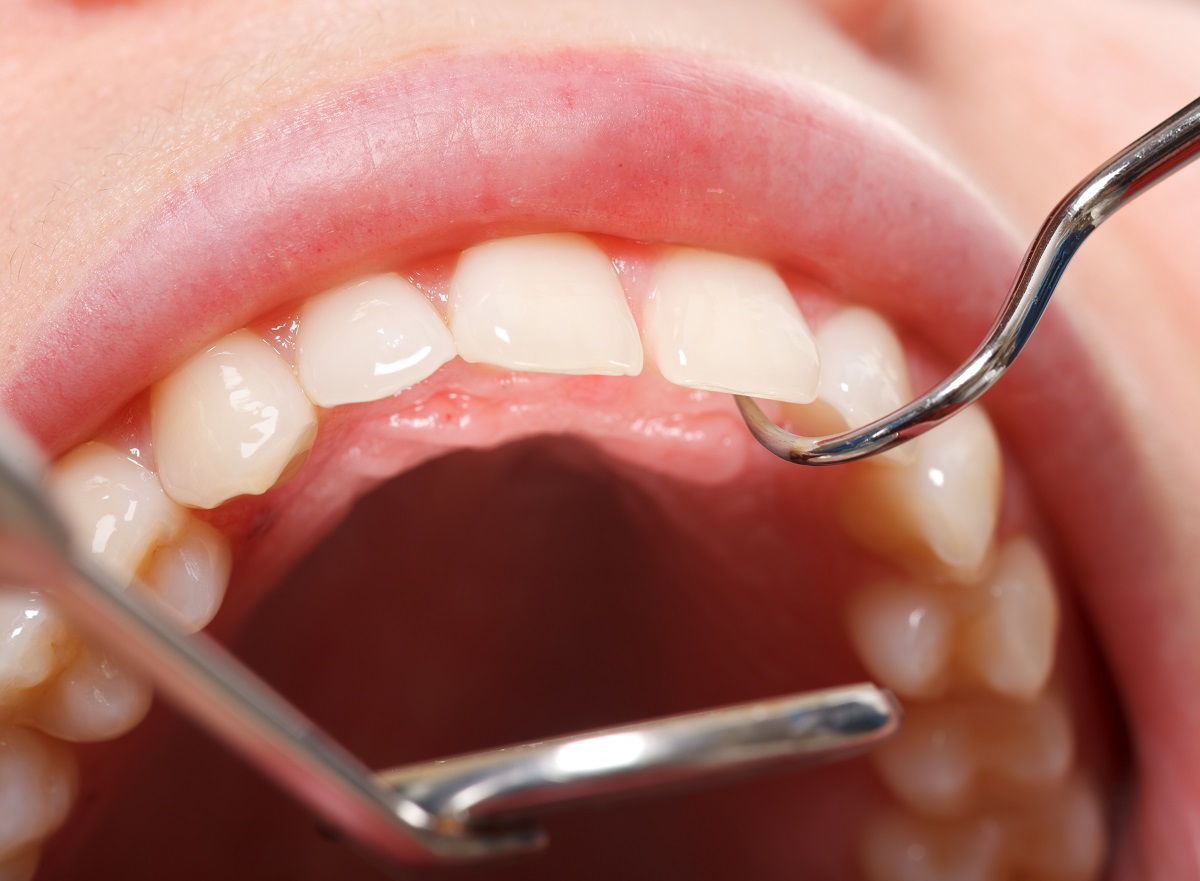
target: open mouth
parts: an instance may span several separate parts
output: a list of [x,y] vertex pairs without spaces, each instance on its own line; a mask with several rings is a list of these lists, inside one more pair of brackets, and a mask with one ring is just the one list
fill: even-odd
[[[971,194],[901,132],[829,94],[661,56],[451,57],[364,83],[256,129],[216,168],[195,177],[125,239],[24,358],[29,367],[4,391],[4,403],[58,456],[50,484],[90,547],[122,577],[141,576],[193,629],[213,624],[255,667],[370,764],[383,766],[660,714],[872,678],[906,700],[907,730],[869,761],[630,810],[562,820],[545,860],[479,871],[499,877],[643,877],[1096,878],[1105,864],[1121,763],[1103,666],[1092,647],[1059,498],[1082,474],[1051,480],[1059,458],[1033,456],[1031,425],[1075,441],[1080,425],[1033,372],[1068,364],[1077,390],[1091,383],[1077,341],[1050,315],[1043,345],[990,399],[909,446],[869,462],[815,472],[782,464],[753,444],[726,393],[765,397],[780,421],[815,431],[868,422],[936,379],[980,338],[1015,264],[1015,251]],[[137,724],[150,704],[147,688],[24,593],[12,614],[34,622],[7,641],[9,764],[34,810],[0,848],[17,878],[83,791],[78,820],[45,849],[50,878],[97,866],[123,877],[354,871],[275,795],[187,735],[159,744],[163,723],[87,756],[84,789],[74,787],[69,742],[107,741]]]

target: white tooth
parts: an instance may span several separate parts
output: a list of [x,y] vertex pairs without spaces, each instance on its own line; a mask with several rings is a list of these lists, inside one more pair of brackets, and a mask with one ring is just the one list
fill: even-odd
[[12,872],[21,867],[25,853],[39,844],[63,823],[77,795],[77,774],[73,756],[67,747],[37,732],[15,726],[0,726],[0,859],[10,863]]
[[849,618],[850,634],[859,656],[872,676],[904,697],[935,697],[944,688],[947,665],[953,649],[954,624],[951,612],[936,594],[917,585],[886,584],[864,590],[851,604]]
[[329,408],[343,404],[384,399],[425,379],[457,354],[453,337],[428,299],[417,288],[395,274],[385,274],[351,283],[310,298],[301,309],[296,351],[298,379],[310,399],[320,406]]
[[966,663],[989,688],[997,693],[1019,699],[1030,699],[1044,690],[1054,663],[1059,615],[1058,603],[1050,569],[1039,548],[1030,539],[1022,538],[1009,543],[1001,553],[996,570],[986,585],[986,605],[981,614],[967,624],[962,640],[962,654]]
[[915,448],[915,459],[907,464],[863,462],[837,488],[837,515],[844,529],[862,545],[899,561],[913,558],[938,561],[943,567],[960,575],[976,575],[991,549],[1000,503],[1001,454],[996,436],[984,412],[976,404],[909,444]]
[[936,704],[907,707],[904,729],[893,739],[871,755],[885,785],[902,803],[923,813],[936,816],[952,816],[962,811],[973,789],[977,765],[968,720],[960,707]]
[[25,691],[44,683],[66,665],[78,649],[78,640],[74,637],[61,617],[38,592],[0,588],[0,707],[22,700]]
[[91,554],[119,580],[127,585],[152,548],[176,534],[184,522],[187,513],[165,495],[156,475],[125,454],[105,444],[90,442],[76,448],[54,464],[48,476],[47,489],[57,502],[78,547]]
[[85,646],[36,700],[22,708],[22,721],[60,739],[78,742],[89,742],[112,739],[130,730],[144,717],[150,706],[151,689],[110,656]]
[[[820,380],[817,400],[813,404],[787,407],[784,412],[807,434],[827,434],[860,427],[897,409],[912,400],[912,392],[901,342],[886,321],[872,310],[855,307],[843,310],[826,320],[816,332],[816,342],[820,360]],[[875,461],[912,462],[916,452],[910,443],[886,452]]]
[[222,534],[207,524],[192,518],[171,544],[157,550],[143,580],[175,615],[182,628],[188,632],[196,632],[208,624],[219,610],[229,578],[231,559],[228,543]]
[[1000,861],[1008,848],[1007,831],[1004,825],[986,816],[948,822],[927,820],[896,811],[888,813],[869,825],[859,848],[867,881],[1002,881]]
[[450,286],[448,318],[460,357],[469,362],[481,362],[516,370],[569,374],[637,375],[642,371],[643,355],[637,329],[618,278],[609,258],[586,237],[568,232],[499,239],[470,248],[462,253]]
[[1011,877],[1054,879],[1064,881],[1089,881],[1102,877],[1108,833],[1100,796],[1093,784],[1076,775],[1052,795],[1030,806],[1022,815],[1014,836],[1014,846],[1010,848]]
[[195,356],[152,388],[151,413],[154,450],[165,493],[180,504],[210,509],[238,495],[263,493],[284,478],[309,449],[316,434],[316,413],[286,362],[265,341],[242,329]]
[[695,249],[677,248],[663,255],[654,270],[653,290],[645,306],[644,324],[646,336],[661,375],[670,382],[679,386],[801,403],[812,402],[818,392],[819,362],[815,341],[786,284],[773,268],[759,261]]

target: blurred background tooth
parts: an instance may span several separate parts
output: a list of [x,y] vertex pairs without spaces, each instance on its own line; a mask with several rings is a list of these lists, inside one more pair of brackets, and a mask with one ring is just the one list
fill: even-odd
[[558,233],[499,239],[481,244],[463,251],[451,282],[447,317],[460,355],[465,361],[486,363],[515,370],[571,374],[637,375],[642,371],[643,355],[637,328],[611,261],[592,241],[578,234]]
[[90,553],[122,583],[129,583],[143,560],[156,545],[170,538],[182,527],[186,512],[166,497],[156,475],[128,456],[105,444],[90,442],[77,447],[53,465],[47,479],[48,490],[57,503],[78,548]]
[[49,679],[67,664],[78,650],[78,640],[72,634],[63,618],[35,591],[0,588],[0,707],[7,707],[23,699],[27,690],[38,686]]
[[934,562],[944,569],[965,576],[977,574],[991,549],[1000,503],[1001,456],[997,438],[984,412],[976,404],[909,444],[915,451],[914,460],[907,464],[866,462],[851,471],[837,489],[837,516],[846,532],[863,546],[899,561],[914,559]]
[[931,697],[940,692],[945,684],[945,671],[953,649],[954,622],[950,611],[934,592],[919,585],[888,583],[862,590],[851,602],[849,612],[850,635],[859,657],[873,677],[904,697]]
[[155,553],[142,580],[175,615],[185,632],[196,632],[208,624],[218,611],[227,587],[231,565],[231,557],[227,541],[222,534],[204,522],[192,518],[171,544],[160,547]]
[[40,849],[36,847],[31,847],[0,862],[0,881],[31,881],[35,877],[40,855]]
[[695,249],[679,248],[664,254],[655,267],[652,292],[645,305],[644,330],[660,372],[669,382],[682,386],[801,403],[811,402],[817,394],[819,372],[817,348],[811,333],[786,284],[773,268],[759,261]]
[[350,283],[310,298],[301,309],[297,345],[297,373],[303,389],[314,403],[329,408],[342,404],[379,400],[423,381],[458,353],[452,335],[428,299],[417,288],[395,274],[385,274]]
[[90,742],[112,739],[130,730],[144,717],[149,708],[152,694],[150,687],[107,653],[84,646],[64,670],[38,696],[22,709],[21,721],[60,739],[78,742]]
[[1090,782],[1077,775],[1069,780],[1055,793],[1030,805],[1015,825],[1012,845],[1008,850],[1013,877],[1054,879],[1058,881],[1089,881],[1101,877],[1105,857],[1107,832],[1100,796]]
[[948,817],[1001,801],[1013,802],[1034,791],[1041,795],[1064,783],[1074,758],[1074,736],[1066,711],[1056,698],[1044,697],[1028,705],[981,699],[906,705],[905,727],[897,737],[872,755],[884,783],[904,805],[926,815]]
[[74,758],[67,747],[37,732],[15,726],[2,725],[0,729],[0,860],[11,864],[3,868],[14,873],[29,861],[27,854],[62,824],[77,795],[77,776]]
[[1029,538],[1017,538],[1003,548],[995,571],[986,584],[985,605],[980,614],[965,625],[960,651],[962,659],[984,684],[997,693],[1020,699],[1030,699],[1042,691],[1048,680],[1054,663],[1059,617],[1058,601],[1049,567],[1039,548]]
[[296,461],[306,455],[316,435],[316,411],[304,394],[290,367],[265,341],[242,329],[195,356],[152,388],[151,415],[154,448],[160,478],[167,495],[181,504],[210,509],[238,495],[263,493],[293,471]]
[[1010,876],[1001,875],[1001,858],[1009,848],[1005,825],[986,817],[949,821],[926,820],[895,811],[878,818],[867,827],[860,846],[861,861],[866,881],[1011,881]]

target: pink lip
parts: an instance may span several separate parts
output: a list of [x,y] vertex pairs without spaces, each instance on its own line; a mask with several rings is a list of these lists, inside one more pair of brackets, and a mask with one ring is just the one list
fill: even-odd
[[314,291],[343,274],[465,245],[488,236],[523,230],[578,230],[660,241],[678,241],[758,254],[813,273],[854,300],[881,303],[899,320],[915,320],[935,303],[951,339],[980,337],[1011,274],[1016,254],[979,203],[908,141],[864,112],[808,85],[767,83],[743,71],[666,57],[566,52],[546,57],[470,55],[441,59],[391,71],[302,105],[257,129],[212,166],[198,170],[124,239],[42,328],[0,395],[0,401],[55,453],[86,438],[113,409],[203,344],[281,303]]

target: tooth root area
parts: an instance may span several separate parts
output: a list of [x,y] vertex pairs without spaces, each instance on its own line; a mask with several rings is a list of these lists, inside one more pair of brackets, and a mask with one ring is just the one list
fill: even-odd
[[77,772],[73,754],[68,747],[38,732],[16,726],[0,725],[0,864],[0,877],[28,877],[20,873],[36,864],[36,847],[63,823],[77,795]]
[[75,742],[92,742],[112,739],[128,731],[143,719],[149,708],[152,694],[149,686],[104,652],[85,646],[79,651],[71,662],[34,698],[20,708],[19,721],[60,739]]
[[162,484],[168,496],[183,505],[209,509],[239,495],[264,493],[282,479],[296,460],[307,452],[316,435],[316,412],[287,363],[265,341],[242,329],[197,355],[151,389],[151,420],[154,448]]
[[468,362],[481,362],[515,370],[569,374],[636,375],[642,371],[643,354],[637,328],[610,258],[586,237],[566,232],[497,239],[463,251],[451,281],[448,308],[448,321],[460,356]]
[[231,569],[231,556],[227,541],[222,534],[204,522],[192,519],[172,544],[161,547],[157,550],[146,572],[142,583],[159,599],[185,632],[194,633],[206,626],[216,614],[224,597]]
[[93,555],[116,579],[128,584],[153,548],[178,533],[187,518],[186,512],[168,498],[155,474],[127,455],[105,444],[90,441],[71,451],[53,466],[47,478],[47,489],[58,504],[73,538],[81,551]]
[[927,816],[953,816],[986,804],[1011,801],[1046,791],[1064,783],[1074,758],[1074,735],[1066,711],[1056,699],[1047,696],[1027,705],[986,699],[907,706],[905,727],[896,738],[872,756],[886,786],[905,805]]
[[337,405],[378,400],[392,395],[424,380],[457,354],[454,338],[429,300],[412,284],[392,273],[357,281],[310,298],[301,308],[296,348],[298,378],[308,397],[319,406],[330,408]]
[[895,560],[935,567],[965,578],[977,578],[992,547],[1001,498],[1001,455],[995,432],[981,408],[976,404],[911,443],[915,458],[908,464],[861,462],[838,487],[836,503],[837,518],[848,534],[865,547]]
[[760,261],[695,249],[677,248],[664,254],[654,269],[652,292],[645,306],[644,331],[659,370],[666,380],[680,386],[801,403],[811,402],[817,394],[820,366],[815,340],[787,285],[774,269]]
[[862,591],[851,603],[849,614],[849,632],[858,655],[874,678],[904,697],[932,697],[942,693],[947,683],[947,667],[952,655],[955,623],[952,611],[936,592],[919,585],[885,583]]
[[962,641],[962,661],[984,685],[996,693],[1019,699],[1029,699],[1044,690],[1054,664],[1059,620],[1059,606],[1052,574],[1043,554],[1036,544],[1027,537],[1009,542],[1001,551],[995,571],[986,582],[983,609],[966,625]]

